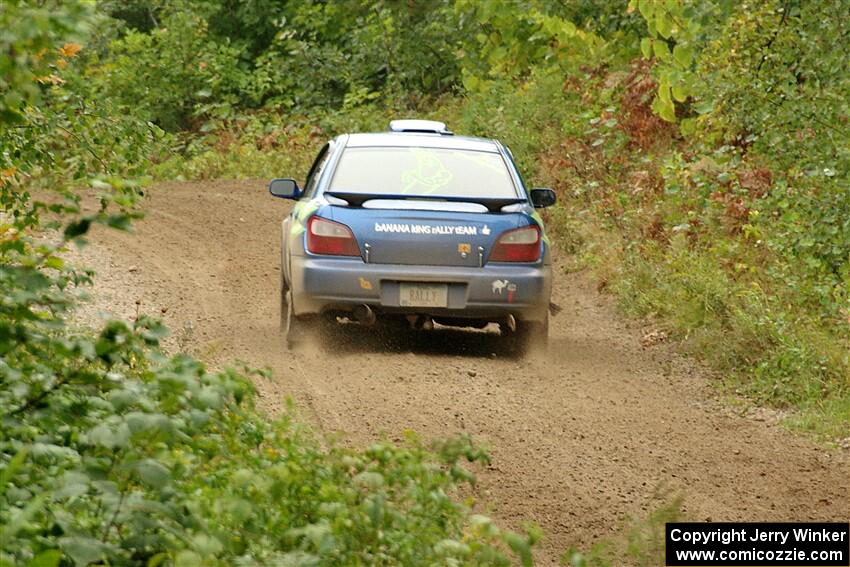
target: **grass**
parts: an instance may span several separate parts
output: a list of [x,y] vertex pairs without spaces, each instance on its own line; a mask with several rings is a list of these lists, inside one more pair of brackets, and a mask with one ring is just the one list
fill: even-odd
[[[778,295],[771,287],[771,282],[760,272],[745,278],[736,278],[720,267],[722,263],[714,251],[691,247],[679,240],[663,245],[638,241],[634,236],[612,227],[600,228],[599,218],[589,218],[580,230],[585,243],[579,251],[580,258],[617,298],[622,312],[632,317],[652,319],[680,342],[684,350],[720,372],[724,378],[716,383],[721,392],[742,398],[752,405],[773,407],[787,412],[786,425],[827,442],[843,440],[850,435],[850,369],[845,338],[837,334],[816,315],[791,301],[787,295]],[[567,226],[576,231],[575,218],[554,223],[556,227]],[[568,248],[574,248],[577,237],[571,233],[566,235]],[[569,214],[566,206],[559,214]]]

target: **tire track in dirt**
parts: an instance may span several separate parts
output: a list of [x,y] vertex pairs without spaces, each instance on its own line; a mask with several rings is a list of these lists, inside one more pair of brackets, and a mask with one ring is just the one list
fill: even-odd
[[778,427],[737,416],[714,401],[705,373],[665,345],[642,349],[640,329],[619,318],[585,275],[557,274],[554,299],[565,309],[553,322],[550,354],[546,359],[518,360],[501,356],[498,336],[445,330],[399,337],[389,346],[378,336],[345,330],[305,352],[287,353],[278,332],[279,224],[289,206],[268,196],[260,182],[165,183],[150,189],[146,205],[147,216],[132,235],[97,230],[83,258],[102,274],[95,288],[96,305],[126,317],[134,313],[139,299],[141,312],[161,315],[175,332],[171,345],[184,347],[216,366],[237,359],[275,370],[275,380],[258,382],[264,410],[278,412],[285,396],[292,395],[312,423],[325,434],[344,433],[344,443],[364,444],[381,437],[399,440],[408,428],[429,439],[464,432],[490,448],[492,464],[477,471],[479,483],[472,491],[483,509],[511,528],[532,519],[547,532],[536,556],[541,564],[557,564],[559,555],[571,544],[586,546],[619,528],[628,516],[642,516],[655,505],[658,486],[684,494],[687,515],[694,520],[844,520],[850,511],[850,465],[846,454],[827,450]]

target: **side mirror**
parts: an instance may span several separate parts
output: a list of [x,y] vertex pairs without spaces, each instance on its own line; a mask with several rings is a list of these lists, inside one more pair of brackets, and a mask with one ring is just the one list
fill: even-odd
[[558,199],[554,190],[547,188],[535,188],[530,191],[531,201],[535,208],[544,208],[549,207],[555,204]]
[[269,192],[276,197],[288,199],[296,199],[300,198],[302,192],[297,183],[294,179],[286,178],[279,178],[271,181],[269,185]]

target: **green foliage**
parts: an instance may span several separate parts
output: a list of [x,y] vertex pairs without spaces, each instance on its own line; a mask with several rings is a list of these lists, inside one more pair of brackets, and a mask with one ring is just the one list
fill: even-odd
[[695,77],[693,70],[694,59],[700,33],[706,22],[695,13],[698,9],[686,1],[646,0],[630,0],[629,9],[633,11],[637,9],[646,21],[649,36],[641,39],[641,51],[644,57],[657,59],[659,63],[657,76],[659,77],[657,94],[653,102],[653,110],[665,120],[672,122],[676,121],[675,102],[684,102],[691,96]]
[[[362,451],[336,449],[324,452],[312,438],[287,418],[271,422],[251,409],[252,388],[247,380],[233,371],[211,373],[186,356],[166,359],[150,348],[165,330],[144,318],[131,327],[119,322],[108,323],[97,338],[50,332],[50,343],[37,345],[27,336],[17,339],[13,351],[4,353],[3,384],[4,423],[0,451],[15,458],[3,464],[0,522],[5,527],[1,562],[21,564],[54,549],[78,565],[104,561],[110,564],[227,564],[244,561],[272,564],[426,564],[455,561],[464,564],[507,564],[493,545],[503,534],[486,519],[474,517],[467,523],[467,509],[450,498],[453,486],[470,478],[458,461],[485,458],[465,441],[443,446],[438,459],[413,440],[406,448],[380,442]],[[46,332],[33,323],[18,333]],[[526,537],[506,534],[506,541],[527,541]],[[49,359],[35,346],[51,349]]]
[[[19,188],[28,183],[65,186],[69,178],[80,180],[96,176],[108,177],[113,174],[144,175],[144,163],[148,157],[160,151],[166,141],[161,131],[152,124],[142,122],[118,112],[108,99],[87,97],[82,91],[78,73],[79,61],[86,51],[78,41],[94,26],[96,19],[87,2],[39,3],[38,7],[26,2],[13,2],[0,11],[0,23],[8,32],[0,40],[0,68],[5,69],[3,83],[3,99],[9,103],[0,114],[0,200],[6,210],[12,210],[29,196]],[[73,210],[73,195],[66,192],[64,196]],[[62,208],[55,202],[50,208]]]
[[41,85],[50,84],[57,80],[55,71],[63,66],[64,57],[74,55],[80,44],[72,43],[81,37],[91,17],[89,5],[81,2],[47,2],[34,5],[26,0],[8,0],[0,13],[0,23],[4,30],[14,30],[14,33],[5,33],[1,41],[4,48],[0,55],[0,124],[20,123],[25,121],[24,112],[28,106],[39,101],[41,97]]
[[121,112],[171,131],[190,126],[194,120],[212,117],[227,117],[232,107],[240,98],[240,90],[248,79],[238,64],[243,51],[226,41],[221,42],[210,36],[207,23],[201,16],[178,3],[170,6],[161,16],[161,25],[147,33],[130,30],[107,45],[107,59],[92,58],[84,75],[85,87],[93,93],[115,102]]
[[456,82],[458,68],[452,51],[459,40],[449,1],[425,3],[300,2],[287,4],[265,0],[246,2],[191,0],[165,3],[154,0],[138,0],[128,5],[103,2],[100,10],[111,16],[104,26],[115,31],[103,34],[102,56],[91,60],[87,76],[95,93],[107,95],[129,113],[171,131],[195,127],[209,119],[234,119],[245,109],[272,108],[308,111],[353,108],[373,101],[403,99],[414,106],[427,97],[447,92]]
[[[760,403],[795,409],[793,423],[829,437],[846,437],[850,413],[850,176],[848,5],[843,0],[738,2],[728,0],[536,1],[341,2],[250,0],[160,0],[45,2],[10,1],[0,8],[0,336],[0,564],[356,564],[504,564],[508,552],[527,565],[538,533],[506,533],[450,497],[471,476],[460,464],[485,458],[465,439],[428,450],[414,439],[402,446],[380,443],[362,450],[325,449],[288,415],[272,423],[252,409],[253,393],[244,371],[212,372],[187,357],[166,358],[156,347],[165,330],[156,321],[110,322],[96,333],[69,328],[76,296],[93,275],[65,264],[64,251],[97,223],[126,229],[148,178],[269,177],[304,172],[319,145],[338,132],[384,129],[389,118],[412,114],[448,120],[458,132],[499,137],[511,147],[530,185],[551,184],[562,198],[548,220],[563,246],[596,271],[630,313],[654,318],[727,376],[730,387]],[[658,553],[657,529],[670,508],[618,543],[567,559],[578,565],[617,564],[622,557],[648,565]],[[90,186],[100,206],[85,213],[70,186]]]
[[850,111],[850,64],[843,53],[850,42],[850,9],[844,1],[819,0],[812,2],[766,2],[738,7],[720,29],[721,35],[709,43],[698,66],[702,99],[712,104],[715,110],[706,114],[705,123],[698,125],[702,137],[740,144],[752,151],[767,155],[782,169],[821,173],[825,170],[846,172],[850,163],[849,135],[846,125]]
[[545,5],[552,13],[564,19],[573,22],[578,28],[590,30],[610,41],[614,41],[618,44],[617,49],[627,52],[631,51],[631,43],[636,43],[643,30],[643,23],[639,15],[627,9],[628,0],[613,0],[602,2],[595,0],[572,0],[564,2],[550,3]]
[[[155,81],[149,52],[179,42],[187,58],[196,46],[213,51],[229,64],[239,48],[212,48],[191,32],[206,33],[201,21],[188,14],[168,16],[166,7],[149,13],[154,21],[165,14],[183,33],[176,39],[154,24],[152,34],[128,30],[100,64],[101,54],[88,55],[83,71],[72,65],[82,45],[67,43],[66,37],[84,37],[94,17],[83,2],[37,8],[22,2],[0,10],[4,30],[0,53],[19,55],[1,60],[4,67],[0,192],[0,451],[0,565],[228,565],[237,564],[338,565],[507,565],[511,553],[529,565],[537,531],[521,534],[504,531],[453,498],[458,486],[475,480],[461,463],[487,460],[467,439],[455,439],[428,449],[413,437],[404,446],[380,442],[364,449],[325,448],[288,415],[272,421],[254,410],[250,371],[211,371],[185,355],[168,358],[158,348],[167,330],[156,320],[108,321],[98,332],[73,328],[74,303],[94,274],[69,265],[64,258],[69,245],[81,244],[94,223],[125,230],[134,217],[141,185],[121,176],[145,172],[171,138],[139,116],[163,121],[181,118],[187,107],[167,95],[162,110],[142,104],[131,111],[128,101],[131,78]],[[175,60],[163,88],[184,80],[187,95],[201,83],[217,87],[216,77],[183,73]],[[98,193],[94,210],[84,210],[73,187],[83,179]],[[246,124],[246,135],[276,134],[255,121]],[[113,90],[103,101],[97,95],[110,76]],[[46,68],[53,78],[33,87]],[[212,138],[225,135],[214,127],[206,131]]]
[[[515,150],[524,173],[537,184],[554,185],[564,205],[554,210],[550,222],[563,244],[593,266],[632,314],[655,317],[671,331],[677,332],[694,352],[728,374],[730,387],[758,402],[801,411],[792,421],[830,438],[846,436],[850,403],[850,359],[847,355],[850,269],[846,151],[850,146],[850,129],[826,128],[811,116],[843,125],[847,97],[844,74],[835,74],[846,62],[846,18],[818,19],[815,13],[839,13],[833,4],[758,3],[758,10],[746,3],[659,1],[631,2],[631,11],[645,19],[649,35],[640,46],[653,63],[633,62],[626,67],[612,52],[613,35],[595,51],[573,58],[551,51],[552,38],[531,25],[536,7],[527,2],[515,29],[502,30],[515,3],[495,3],[475,16],[501,22],[498,32],[481,38],[482,58],[496,52],[500,66],[466,60],[463,72],[486,80],[471,84],[462,110],[461,131],[498,136]],[[781,110],[763,99],[788,87]],[[805,60],[807,79],[800,81],[788,74]],[[652,111],[681,128],[653,122]],[[817,96],[802,93],[816,86],[823,91]]]
[[[585,167],[587,147],[593,132],[563,127],[569,159],[540,161],[538,169],[576,200],[556,213],[585,246],[583,252],[634,314],[655,316],[686,339],[691,349],[731,375],[735,390],[760,402],[803,411],[794,421],[829,437],[846,437],[850,389],[850,360],[847,356],[850,273],[847,177],[850,129],[842,127],[848,115],[847,51],[850,45],[846,2],[755,2],[634,0],[629,9],[645,18],[648,36],[641,41],[642,56],[651,59],[654,97],[644,100],[640,67],[634,65],[626,83],[610,71],[603,84],[614,86],[617,128],[626,138],[616,154],[606,156],[608,167]],[[651,103],[652,110],[666,121],[679,123],[678,133],[686,136],[671,147],[653,146],[642,106]],[[582,102],[587,107],[605,93],[599,82],[583,89]],[[549,123],[580,123],[579,114],[555,112]],[[568,165],[569,173],[557,173],[556,164]],[[567,102],[573,94],[567,88],[559,100]]]
[[846,171],[850,154],[846,124],[850,110],[850,67],[845,53],[850,33],[850,10],[842,0],[744,2],[736,3],[720,0],[694,2],[683,0],[631,0],[630,9],[638,9],[647,22],[648,35],[641,43],[643,55],[657,59],[658,92],[653,107],[665,120],[676,121],[676,103],[683,117],[683,131],[709,143],[731,143],[769,156],[782,169],[796,168],[802,171]]
[[579,28],[570,20],[549,12],[550,4],[531,1],[503,0],[482,3],[469,0],[458,0],[454,5],[467,36],[475,38],[474,42],[465,42],[461,56],[464,87],[469,91],[476,91],[486,86],[487,81],[502,79],[517,79],[527,76],[532,70],[545,63],[561,72],[574,71],[579,65],[588,63],[599,57],[599,50],[602,45],[601,39],[592,32]]
[[[295,176],[306,174],[319,148],[333,136],[350,131],[377,131],[387,127],[388,116],[394,116],[395,112],[371,105],[349,109],[344,113],[318,111],[308,116],[292,116],[269,111],[260,111],[229,120],[208,120],[198,135],[186,137],[174,155],[151,167],[148,172],[158,179],[249,179],[278,177],[282,175]],[[435,118],[445,119],[445,113],[438,113]]]

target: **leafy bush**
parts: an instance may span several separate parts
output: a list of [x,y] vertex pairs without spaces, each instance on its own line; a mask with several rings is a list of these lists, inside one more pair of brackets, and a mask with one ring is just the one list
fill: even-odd
[[[530,565],[530,547],[540,535],[507,533],[454,499],[457,486],[475,480],[461,463],[487,460],[466,438],[442,442],[431,451],[413,437],[403,446],[380,442],[361,450],[325,448],[288,415],[272,421],[254,410],[250,372],[227,370],[212,372],[184,354],[168,358],[158,348],[166,328],[145,316],[131,322],[109,321],[98,332],[74,329],[73,307],[93,274],[65,263],[67,247],[81,243],[93,223],[127,229],[142,193],[139,182],[123,179],[122,174],[144,172],[170,138],[152,125],[93,100],[84,79],[70,64],[82,46],[65,40],[75,34],[82,39],[97,17],[81,2],[31,4],[16,1],[0,12],[0,59],[6,87],[0,117],[0,204],[0,510],[0,565],[188,565],[509,564],[508,553]],[[72,186],[86,180],[98,193],[98,209],[84,214]],[[138,59],[115,71],[142,73],[151,60]],[[148,39],[129,36],[123,47],[146,45]],[[36,186],[49,180],[54,193]],[[41,87],[32,86],[49,72]]]
[[[628,60],[630,45],[618,46],[616,32],[592,38],[590,50],[563,52],[559,37],[547,39],[548,26],[535,27],[535,13],[553,17],[529,1],[515,28],[480,37],[482,61],[463,69],[468,92],[462,113],[465,130],[499,136],[515,150],[527,177],[556,187],[562,204],[551,212],[558,238],[596,269],[602,283],[621,297],[623,306],[637,316],[652,316],[685,339],[690,349],[729,375],[728,385],[757,402],[801,411],[791,420],[830,438],[846,437],[850,402],[850,325],[850,254],[846,160],[850,129],[833,128],[847,118],[846,17],[825,19],[817,14],[840,14],[835,2],[796,3],[766,2],[753,9],[749,3],[632,1],[629,10],[645,19],[648,36],[640,43],[645,60]],[[476,13],[486,21],[501,21],[518,6],[498,3]],[[467,82],[469,72],[482,80]]]
[[[384,129],[388,118],[411,114],[446,119],[460,132],[499,137],[512,148],[529,182],[553,185],[562,199],[548,219],[559,240],[637,315],[654,317],[725,374],[731,388],[759,402],[797,409],[791,422],[829,437],[846,437],[850,420],[850,197],[846,191],[850,159],[847,9],[841,0],[747,2],[662,0],[540,2],[443,0],[429,3],[192,0],[10,1],[0,11],[0,167],[0,420],[0,563],[42,565],[99,562],[114,564],[503,564],[510,550],[525,564],[537,535],[505,533],[452,499],[456,487],[470,478],[459,462],[485,457],[462,439],[429,452],[415,439],[401,447],[380,443],[360,451],[325,449],[288,415],[271,423],[252,409],[253,391],[244,371],[211,372],[187,357],[166,358],[157,348],[164,329],[156,321],[110,322],[97,333],[69,329],[75,296],[92,275],[65,265],[63,252],[96,222],[126,229],[149,177],[268,177],[303,172],[321,142],[340,131]],[[658,549],[654,530],[637,532],[645,544],[573,558],[577,564],[608,564],[624,554],[643,564]],[[71,185],[91,185],[99,194],[100,209],[84,215]]]
[[138,0],[130,4],[101,2],[102,24],[99,57],[91,59],[87,75],[93,95],[110,97],[125,111],[170,131],[198,127],[207,119],[234,119],[244,110],[262,108],[292,109],[298,112],[349,109],[377,100],[388,101],[403,100],[412,105],[449,91],[457,83],[458,67],[453,52],[459,40],[450,1],[413,4],[342,2],[304,2],[284,4],[262,0],[244,2],[181,0],[177,2]]
[[209,117],[226,117],[230,109],[241,97],[240,91],[248,77],[238,64],[242,55],[240,48],[217,40],[209,34],[207,22],[201,16],[178,3],[162,14],[162,26],[145,33],[129,30],[106,46],[107,58],[92,58],[88,63],[88,72],[83,76],[91,98],[102,97],[115,102],[122,112],[145,122],[152,122],[169,132],[192,126],[193,122]]
[[[676,120],[674,102],[678,102],[683,132],[691,136],[701,154],[710,154],[719,146],[732,156],[718,190],[738,193],[742,213],[753,211],[753,223],[774,249],[791,264],[801,265],[804,279],[831,278],[829,295],[847,296],[842,283],[850,255],[845,212],[850,204],[850,198],[842,188],[850,179],[850,129],[840,126],[850,121],[850,69],[844,53],[850,28],[846,3],[829,0],[811,2],[728,3],[707,1],[694,6],[684,2],[636,2],[649,25],[648,52],[658,57],[659,92],[654,104],[664,118]],[[752,174],[744,169],[759,170],[764,182],[752,179]]]
[[[430,564],[437,562],[472,564],[508,563],[495,545],[503,535],[488,519],[468,516],[468,509],[450,498],[455,484],[471,479],[458,460],[485,458],[465,441],[443,445],[438,459],[413,440],[406,448],[380,442],[362,451],[338,449],[321,450],[315,440],[287,417],[271,422],[251,409],[252,387],[247,379],[232,371],[211,373],[184,355],[167,360],[151,348],[164,329],[145,318],[131,326],[111,321],[97,337],[56,332],[57,320],[48,318],[17,325],[18,339],[4,354],[2,404],[4,417],[0,446],[2,479],[0,523],[4,527],[1,560],[11,565],[41,560],[55,565],[62,556],[81,566],[89,563],[182,565],[252,563],[307,565],[328,564]],[[507,542],[526,555],[529,539],[506,534]],[[10,321],[5,310],[4,331]]]

